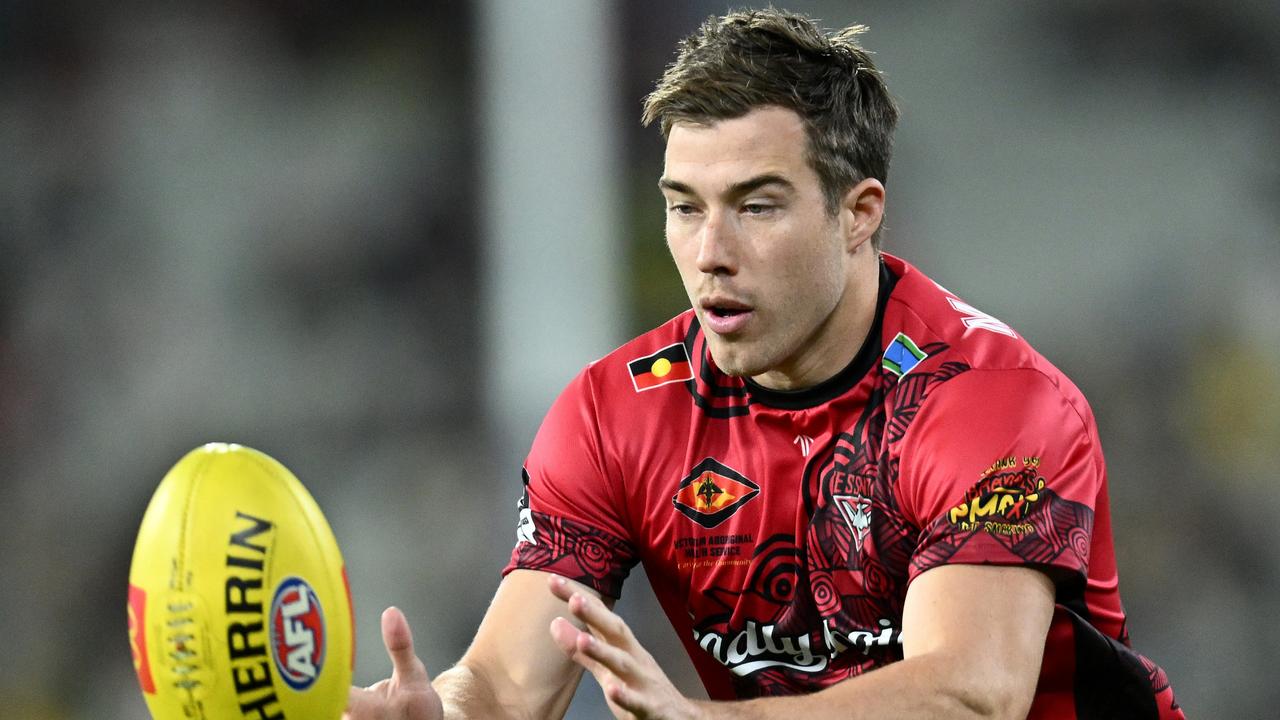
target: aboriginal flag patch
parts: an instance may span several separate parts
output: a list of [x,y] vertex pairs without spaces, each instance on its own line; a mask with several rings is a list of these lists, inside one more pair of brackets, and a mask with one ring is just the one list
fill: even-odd
[[683,343],[676,343],[663,348],[652,354],[630,361],[628,367],[635,390],[639,392],[672,383],[687,381],[693,379],[693,373],[687,349]]
[[674,507],[687,517],[705,528],[713,528],[725,521],[761,492],[759,486],[738,472],[711,458],[706,458],[700,463],[682,480],[677,492],[672,499]]

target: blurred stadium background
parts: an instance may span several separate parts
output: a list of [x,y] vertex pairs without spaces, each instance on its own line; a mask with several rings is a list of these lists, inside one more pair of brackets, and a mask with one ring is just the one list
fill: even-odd
[[[512,545],[520,459],[547,404],[580,366],[681,309],[685,301],[663,246],[658,192],[662,140],[638,124],[639,100],[670,59],[675,42],[721,2],[553,1],[307,3],[288,0],[170,3],[6,0],[0,6],[0,716],[35,720],[145,717],[125,637],[125,580],[137,522],[160,476],[186,451],[211,439],[243,442],[274,455],[303,478],[329,516],[348,560],[358,618],[358,682],[370,683],[388,672],[376,618],[388,603],[406,608],[428,667],[438,673],[462,653]],[[858,21],[904,112],[892,173],[886,250],[904,255],[968,300],[1014,325],[1080,384],[1096,409],[1109,462],[1122,586],[1136,645],[1165,666],[1192,718],[1275,718],[1280,696],[1273,674],[1280,618],[1280,172],[1277,167],[1280,4],[1268,2],[877,2],[786,2],[836,28]],[[697,684],[643,581],[632,581],[621,606],[680,684]],[[586,684],[571,718],[604,717],[598,691]]]

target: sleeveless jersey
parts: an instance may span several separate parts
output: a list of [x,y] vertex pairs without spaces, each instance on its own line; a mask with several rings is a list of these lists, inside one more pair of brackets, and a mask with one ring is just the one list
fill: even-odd
[[712,699],[730,699],[815,691],[902,658],[902,610],[908,586],[917,575],[949,562],[1029,566],[1048,573],[1056,584],[1056,604],[1030,718],[1183,718],[1163,670],[1130,648],[1118,590],[1104,462],[1092,411],[1079,390],[1007,325],[960,300],[906,262],[883,253],[876,322],[852,362],[831,380],[798,392],[778,392],[717,370],[693,311],[688,311],[585,368],[555,402],[540,428],[526,462],[516,545],[506,572],[519,568],[556,572],[616,598],[631,567],[640,561]]

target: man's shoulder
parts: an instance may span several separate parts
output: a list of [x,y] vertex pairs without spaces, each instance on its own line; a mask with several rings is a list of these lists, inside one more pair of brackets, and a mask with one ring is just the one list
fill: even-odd
[[660,326],[635,338],[582,368],[558,396],[541,423],[530,462],[537,458],[568,457],[578,452],[584,440],[598,444],[599,463],[625,454],[658,434],[657,429],[673,425],[688,405],[690,393],[678,385],[692,377],[692,369],[683,342],[685,335],[697,327],[691,311],[677,316]]
[[595,395],[617,401],[621,397],[641,395],[658,388],[692,379],[694,370],[690,348],[697,326],[693,310],[687,310],[664,323],[632,339],[606,355],[588,364],[582,372]]
[[[952,370],[990,371],[992,379],[1004,376],[1013,377],[1024,374],[1015,371],[1033,371],[1046,377],[1062,394],[1083,402],[1083,395],[1065,374],[1033,347],[1019,331],[990,312],[968,302],[905,261],[886,254],[885,263],[898,279],[885,311],[883,339],[886,352],[883,365],[887,371],[904,374],[917,364],[924,370],[935,369],[946,363]],[[925,363],[925,358],[933,358],[933,362]]]

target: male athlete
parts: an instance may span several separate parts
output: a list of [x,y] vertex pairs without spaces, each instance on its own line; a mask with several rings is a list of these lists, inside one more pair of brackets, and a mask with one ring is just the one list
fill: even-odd
[[[1183,718],[1161,669],[1129,648],[1118,591],[1103,460],[1092,412],[1078,389],[1006,324],[969,305],[906,262],[877,249],[896,108],[852,28],[827,38],[805,18],[770,9],[711,20],[687,40],[645,105],[645,122],[659,122],[667,141],[663,177],[667,241],[693,308],[582,370],[551,408],[527,456],[516,546],[494,600],[464,658],[432,681],[414,654],[409,627],[398,609],[385,612],[381,630],[394,666],[392,678],[350,694],[349,718],[561,718],[584,668],[595,676],[619,718]],[[611,608],[630,569],[640,561],[713,700],[683,698]]]

